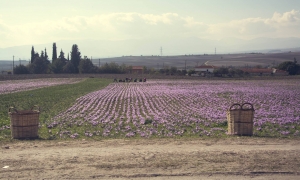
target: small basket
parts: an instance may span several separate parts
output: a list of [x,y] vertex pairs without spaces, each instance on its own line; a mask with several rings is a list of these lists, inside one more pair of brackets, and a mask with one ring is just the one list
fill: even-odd
[[[228,134],[235,135],[241,135],[252,136],[253,134],[253,126],[254,110],[253,105],[250,103],[245,103],[241,105],[239,104],[234,104],[229,108],[227,112],[228,128]],[[246,108],[247,105],[250,105],[250,108]],[[232,108],[235,107],[239,107],[235,109]]]
[[38,136],[38,131],[39,119],[40,109],[38,106],[34,106],[29,110],[19,110],[19,111],[15,108],[14,107],[10,107],[8,113],[10,117],[11,123],[11,134],[12,138],[17,139],[33,138],[37,138]]

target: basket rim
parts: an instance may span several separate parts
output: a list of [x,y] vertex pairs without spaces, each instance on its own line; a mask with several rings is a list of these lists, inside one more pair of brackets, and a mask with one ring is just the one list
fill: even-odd
[[19,115],[34,114],[39,114],[40,112],[39,111],[29,110],[20,110],[17,112],[9,112],[10,115],[14,115],[18,114]]
[[11,106],[13,107],[9,107],[8,112],[8,114],[12,115],[13,114],[25,114],[23,115],[28,114],[39,114],[40,112],[40,107],[36,105],[32,106],[32,108],[28,110],[17,110],[15,107]]

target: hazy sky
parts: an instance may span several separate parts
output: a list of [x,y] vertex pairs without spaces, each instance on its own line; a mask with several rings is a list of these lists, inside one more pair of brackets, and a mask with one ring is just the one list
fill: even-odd
[[300,0],[0,0],[0,48],[23,45],[56,42],[60,40],[92,39],[109,40],[168,38],[173,38],[196,37],[210,39],[221,39],[231,37],[246,39],[251,39],[261,37],[300,37]]

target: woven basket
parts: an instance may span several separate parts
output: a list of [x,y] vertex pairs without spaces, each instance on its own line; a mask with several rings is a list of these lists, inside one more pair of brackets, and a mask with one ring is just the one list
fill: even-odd
[[[254,110],[253,105],[250,103],[245,103],[241,105],[239,104],[234,104],[229,108],[227,112],[228,128],[228,134],[235,135],[241,135],[252,136],[253,134],[253,126]],[[247,105],[250,105],[250,108],[246,108]],[[232,108],[235,107],[240,107],[236,109],[234,109]]]
[[[254,115],[254,111],[255,111],[252,104],[250,103],[244,103],[243,105],[242,103],[241,109],[241,113],[240,122],[245,123],[251,123],[253,124]],[[251,108],[247,108],[246,105],[249,105],[250,107]]]
[[[238,122],[240,121],[241,113],[241,107],[242,109],[241,105],[236,103],[237,104],[233,104],[232,107],[231,105],[227,112],[227,116],[228,124],[231,123]],[[236,109],[233,109],[234,108]]]
[[40,109],[38,106],[34,106],[29,110],[19,110],[19,111],[13,107],[10,107],[8,113],[10,117],[11,123],[11,134],[12,138],[18,139],[31,138],[36,138],[38,137],[38,133],[39,117]]
[[234,135],[251,136],[253,135],[253,123],[229,123],[228,126],[228,134]]

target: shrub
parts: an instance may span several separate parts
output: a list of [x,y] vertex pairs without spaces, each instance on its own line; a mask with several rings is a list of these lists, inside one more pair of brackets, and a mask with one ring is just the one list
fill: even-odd
[[23,65],[18,65],[20,66],[16,66],[14,69],[14,74],[29,74],[30,73],[28,67],[27,67]]

